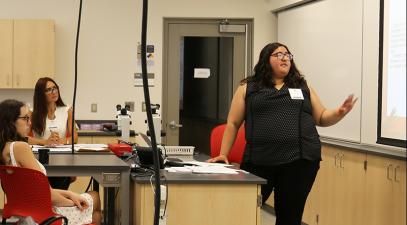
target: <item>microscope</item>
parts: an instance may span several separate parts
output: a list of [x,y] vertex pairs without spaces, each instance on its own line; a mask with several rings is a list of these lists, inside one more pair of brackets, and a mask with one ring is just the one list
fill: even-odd
[[116,105],[116,116],[117,120],[118,130],[121,131],[121,140],[128,142],[129,142],[130,130],[131,121],[130,108],[127,104],[125,107],[126,108],[121,108],[121,105]]

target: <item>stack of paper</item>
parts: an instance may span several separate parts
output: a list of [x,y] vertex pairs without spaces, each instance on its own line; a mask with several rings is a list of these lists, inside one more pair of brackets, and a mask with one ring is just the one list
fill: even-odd
[[[106,144],[75,144],[74,147],[75,151],[81,152],[83,151],[98,152],[105,151],[109,151],[109,150]],[[38,149],[45,148],[50,149],[50,152],[61,153],[67,152],[71,152],[71,145],[61,145],[51,146],[53,147],[48,146],[32,145],[32,151],[34,152],[38,152]]]
[[108,146],[105,144],[76,144],[75,146],[75,150],[78,151],[93,151],[97,152],[104,151],[109,151]]
[[230,168],[227,168],[234,165],[223,164],[217,163],[210,163],[194,161],[188,161],[190,162],[183,162],[185,163],[197,165],[195,166],[173,167],[165,168],[166,171],[171,172],[183,172],[194,173],[215,174],[238,174],[238,170]]

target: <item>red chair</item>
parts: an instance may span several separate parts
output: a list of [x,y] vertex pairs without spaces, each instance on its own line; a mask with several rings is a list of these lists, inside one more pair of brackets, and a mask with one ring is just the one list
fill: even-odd
[[[229,153],[228,158],[229,162],[237,163],[240,164],[242,160],[246,144],[245,135],[245,130],[243,124],[239,129],[234,143]],[[221,124],[212,129],[210,139],[211,152],[211,156],[212,158],[218,156],[220,152],[223,135],[226,125],[227,124]]]
[[32,169],[10,166],[0,166],[0,179],[2,187],[6,196],[6,200],[4,204],[2,224],[5,224],[7,219],[13,216],[17,216],[26,217],[31,216],[35,222],[41,225],[61,225],[63,220],[65,225],[69,223],[66,217],[59,215],[53,212],[52,208],[50,186],[47,177],[42,173]]

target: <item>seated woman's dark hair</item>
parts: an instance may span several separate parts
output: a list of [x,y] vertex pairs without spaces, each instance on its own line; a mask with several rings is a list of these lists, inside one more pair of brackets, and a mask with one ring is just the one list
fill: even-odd
[[15,124],[20,114],[21,107],[26,106],[23,102],[18,101],[9,99],[10,100],[5,100],[0,103],[0,160],[0,164],[4,164],[4,161],[2,155],[3,150],[7,142],[20,141],[25,141],[25,137],[22,137],[17,131]]
[[38,134],[43,135],[44,133],[46,122],[47,115],[48,111],[48,103],[47,105],[45,90],[48,82],[52,82],[56,87],[57,88],[59,97],[55,104],[58,106],[65,106],[65,104],[62,99],[60,93],[60,89],[56,81],[51,78],[47,77],[42,77],[37,80],[34,91],[33,101],[33,105],[32,120],[31,119],[32,124],[31,126],[32,130]]
[[[248,82],[255,82],[259,88],[266,87],[272,87],[275,85],[272,79],[272,75],[273,71],[270,65],[270,56],[277,48],[282,47],[286,48],[289,53],[291,53],[287,46],[278,42],[274,42],[266,45],[260,52],[259,59],[257,63],[254,68],[254,74],[241,81],[241,85]],[[292,58],[291,62],[291,66],[287,76],[284,79],[285,85],[291,88],[300,88],[306,86],[306,82],[304,78],[300,73],[295,64],[294,60]]]

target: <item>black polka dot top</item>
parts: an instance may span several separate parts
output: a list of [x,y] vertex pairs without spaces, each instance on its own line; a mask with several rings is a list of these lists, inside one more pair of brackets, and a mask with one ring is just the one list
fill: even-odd
[[260,88],[253,82],[248,82],[247,86],[245,104],[245,123],[246,139],[247,143],[244,155],[244,161],[258,165],[277,165],[291,162],[298,159],[302,158],[310,160],[321,160],[321,146],[319,138],[312,115],[312,108],[310,100],[310,90],[306,87],[301,88],[305,100],[300,100],[292,99],[289,92],[289,88],[285,85],[279,90],[275,88]]

